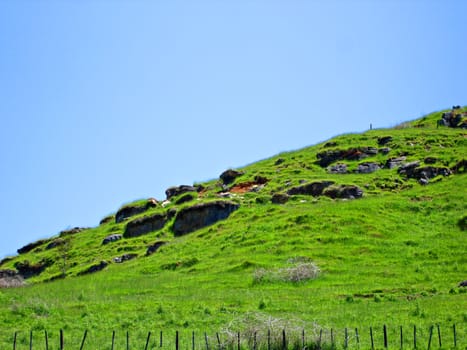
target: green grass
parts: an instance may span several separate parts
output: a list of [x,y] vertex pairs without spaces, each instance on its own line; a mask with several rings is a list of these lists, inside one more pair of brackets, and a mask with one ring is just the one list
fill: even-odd
[[[399,326],[403,326],[406,342],[410,343],[414,324],[419,328],[420,339],[427,343],[429,326],[439,323],[448,340],[452,325],[456,324],[459,345],[467,346],[467,289],[456,286],[467,277],[467,236],[459,223],[466,214],[466,174],[435,178],[426,186],[400,176],[395,169],[382,169],[370,174],[330,174],[316,163],[316,153],[328,149],[348,149],[354,147],[391,147],[388,155],[378,154],[360,161],[344,161],[350,170],[356,169],[358,163],[367,161],[385,163],[389,157],[406,156],[408,161],[419,160],[423,166],[426,157],[436,157],[435,166],[452,167],[467,155],[467,133],[461,129],[435,128],[439,112],[393,129],[371,130],[362,134],[342,135],[330,140],[337,144],[331,147],[321,144],[278,155],[241,168],[246,173],[235,180],[235,184],[254,180],[255,176],[264,176],[270,180],[261,191],[235,195],[230,199],[242,205],[228,219],[181,237],[174,237],[171,228],[172,220],[160,231],[103,245],[102,240],[111,233],[123,233],[127,221],[117,224],[112,221],[71,236],[71,246],[67,252],[66,279],[44,282],[61,274],[63,250],[45,248],[46,244],[3,264],[1,268],[14,268],[14,262],[27,260],[34,263],[51,258],[55,263],[38,276],[29,279],[27,287],[0,290],[0,348],[11,348],[13,331],[19,330],[23,349],[28,345],[30,329],[41,340],[46,329],[57,337],[59,328],[78,346],[85,329],[89,330],[89,340],[95,348],[110,347],[112,331],[116,330],[121,348],[127,330],[143,349],[148,332],[167,332],[168,342],[173,345],[175,329],[183,333],[183,345],[188,348],[192,330],[196,331],[203,347],[202,332],[207,332],[215,344],[217,331],[226,342],[227,335],[238,330],[245,334],[256,328],[264,344],[264,331],[273,326],[290,330],[305,330],[316,337],[318,329],[334,329],[342,347],[344,327],[348,327],[355,343],[355,327],[363,333],[361,346],[369,347],[369,327],[374,326],[380,349],[383,323],[389,326],[392,345],[399,346]],[[331,180],[337,183],[359,185],[364,191],[364,198],[356,200],[332,200],[326,197],[292,196],[287,204],[277,205],[270,202],[271,195],[299,184],[301,180],[312,181]],[[311,262],[319,267],[321,273],[315,278],[297,282],[275,277],[291,266],[290,260]],[[151,208],[135,218],[216,199],[220,188],[216,179],[202,184],[207,189],[191,202],[175,205],[176,197],[169,206]],[[91,275],[76,276],[90,266],[126,253],[137,253],[139,258],[121,264],[111,263],[105,270]],[[169,242],[150,257],[145,255],[147,246],[159,240]],[[380,136],[393,136],[389,145],[378,146],[377,141]],[[261,271],[268,271],[269,277],[260,281],[256,278]]]

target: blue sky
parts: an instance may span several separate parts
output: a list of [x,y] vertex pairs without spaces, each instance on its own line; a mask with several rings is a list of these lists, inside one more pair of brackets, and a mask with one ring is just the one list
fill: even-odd
[[466,1],[383,0],[379,1],[333,0],[137,1],[30,1],[2,0],[0,4],[0,206],[1,233],[0,257],[12,254],[23,245],[73,226],[96,226],[101,218],[117,210],[123,203],[146,197],[166,198],[164,192],[167,187],[216,178],[225,169],[244,165],[279,153],[317,143],[341,133],[365,131],[372,124],[374,128],[388,127],[455,104],[466,104],[467,60]]

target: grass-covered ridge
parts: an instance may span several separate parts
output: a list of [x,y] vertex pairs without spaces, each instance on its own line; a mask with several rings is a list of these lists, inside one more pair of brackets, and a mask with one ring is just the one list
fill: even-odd
[[[281,154],[238,169],[239,173],[232,183],[224,184],[218,179],[195,185],[193,190],[154,202],[143,199],[124,205],[144,209],[120,222],[116,222],[117,211],[97,226],[73,233],[65,232],[43,241],[26,253],[4,260],[0,269],[15,269],[23,264],[46,265],[42,272],[28,278],[26,287],[0,290],[0,345],[6,336],[3,330],[36,330],[64,328],[71,332],[86,329],[109,334],[113,329],[144,333],[151,329],[187,329],[214,331],[247,324],[246,320],[282,319],[301,327],[345,327],[389,324],[404,325],[458,324],[459,338],[467,342],[467,292],[459,283],[467,278],[466,192],[465,159],[467,152],[467,130],[436,125],[442,112],[437,112],[423,118],[388,129],[370,130],[360,134],[341,135],[321,144]],[[188,234],[175,236],[172,228],[178,213],[201,203],[211,203],[226,200],[239,205],[227,218]],[[134,237],[124,237],[128,222],[158,215],[165,221],[162,228]],[[344,185],[356,186],[364,192],[361,199],[333,199],[329,191]],[[324,181],[333,182],[321,195],[291,194],[291,188]],[[319,164],[320,156],[331,154],[341,157],[325,166]],[[83,272],[104,261],[109,264],[101,271],[83,276]],[[370,173],[358,171],[370,162],[380,168]],[[134,259],[116,264],[114,258],[133,253]],[[122,238],[106,244],[102,240],[112,234],[122,234]],[[155,253],[146,256],[148,246],[162,242]],[[283,204],[271,203],[276,194],[288,198]],[[337,164],[346,169],[344,174],[329,171]],[[400,167],[414,162],[419,162],[405,172]],[[389,169],[390,160],[401,160],[400,164]],[[426,171],[421,178],[416,169]]]

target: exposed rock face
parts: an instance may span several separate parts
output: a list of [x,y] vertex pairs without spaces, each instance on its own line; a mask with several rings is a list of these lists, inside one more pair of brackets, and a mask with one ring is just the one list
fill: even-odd
[[275,161],[274,165],[277,166],[285,162],[285,159],[283,158],[279,158]]
[[358,173],[371,173],[376,171],[380,169],[380,168],[379,164],[370,162],[366,162],[358,165],[357,172]]
[[328,172],[334,174],[346,174],[347,172],[347,165],[343,163],[339,163],[334,165],[333,165],[328,168]]
[[160,247],[166,244],[166,242],[162,241],[158,241],[148,247],[146,253],[147,256],[152,254],[156,252]]
[[225,171],[220,175],[220,178],[225,185],[232,183],[235,179],[243,174],[242,172],[231,169],[229,169]]
[[385,166],[386,168],[391,169],[401,166],[406,160],[406,157],[404,156],[400,156],[402,157],[389,158],[386,163]]
[[109,263],[108,262],[103,260],[98,264],[93,265],[91,266],[87,269],[77,274],[79,275],[83,275],[97,272],[102,270],[106,267],[107,267]]
[[108,244],[109,243],[117,241],[123,238],[124,237],[120,234],[112,234],[106,237],[105,237],[102,243],[104,245]]
[[277,193],[272,196],[271,201],[274,204],[284,204],[288,202],[289,198],[290,197],[286,194],[281,193]]
[[324,190],[323,195],[327,196],[334,199],[338,198],[341,199],[354,199],[361,198],[363,194],[363,192],[358,186],[352,185],[341,185],[339,186],[335,186],[329,187]]
[[131,217],[142,213],[146,211],[151,208],[153,208],[157,206],[157,202],[158,201],[153,198],[149,198],[145,204],[143,205],[129,205],[125,206],[118,210],[118,211],[115,216],[115,222],[118,223],[122,222],[127,219]]
[[467,112],[462,112],[460,106],[453,106],[452,110],[449,112],[442,113],[441,119],[437,121],[438,125],[445,126],[453,128],[467,128],[467,121],[463,120],[466,115],[467,117]]
[[166,194],[167,200],[175,196],[177,196],[184,193],[191,192],[198,192],[198,190],[199,188],[193,186],[187,185],[182,185],[180,186],[176,186],[168,188],[165,192]]
[[318,182],[315,182],[291,188],[287,192],[288,195],[305,195],[320,196],[323,192],[324,189],[333,184],[334,184],[334,181],[322,181]]
[[425,164],[434,164],[436,163],[438,159],[434,157],[426,157],[424,160]]
[[173,226],[173,231],[176,237],[177,236],[183,235],[197,230],[204,227],[211,225],[220,220],[226,219],[231,213],[239,208],[238,204],[228,201],[220,201],[198,204],[191,207],[184,208],[177,213]]
[[451,170],[447,168],[443,167],[435,167],[431,166],[419,167],[420,162],[416,161],[414,162],[408,163],[402,166],[398,170],[399,174],[406,176],[408,178],[413,178],[419,180],[424,180],[420,183],[426,184],[428,180],[437,176],[448,176],[452,174]]
[[107,216],[100,220],[99,225],[102,225],[110,222],[114,220],[114,216],[112,215],[108,215],[110,216]]
[[392,141],[393,140],[392,136],[382,136],[384,137],[379,137],[378,140],[378,145],[380,145],[381,146],[386,144]]
[[21,276],[23,276],[25,279],[38,275],[44,271],[45,269],[53,264],[53,261],[50,259],[43,259],[37,263],[33,264],[26,260],[22,262],[16,262],[14,265],[17,270]]
[[458,285],[460,287],[467,287],[467,280],[463,280],[465,281],[461,281]]
[[467,172],[467,160],[464,159],[460,161],[453,167],[451,169],[453,173],[463,173]]
[[17,271],[13,270],[5,269],[7,270],[0,270],[0,288],[20,287],[24,285],[24,282],[23,278]]
[[31,243],[28,244],[17,250],[18,254],[24,254],[50,241],[46,239],[42,239],[44,240],[39,240],[35,242]]
[[113,261],[116,263],[123,263],[123,262],[131,260],[137,257],[138,255],[134,253],[130,253],[117,257],[113,258]]
[[75,227],[73,228],[68,230],[64,230],[60,232],[59,236],[62,237],[66,236],[71,235],[77,234],[89,228],[81,227]]
[[349,161],[357,160],[361,160],[367,157],[375,155],[378,153],[378,149],[373,147],[361,147],[357,148],[353,148],[345,150],[330,150],[321,152],[317,154],[318,164],[322,167],[326,167],[335,162],[341,160],[351,160]]
[[194,195],[190,193],[187,193],[175,201],[176,202],[174,203],[179,205],[184,203],[189,202],[195,199]]
[[58,239],[55,239],[46,246],[46,248],[47,250],[52,249],[56,247],[60,246],[66,243],[66,240],[61,238],[56,238]]
[[159,230],[163,228],[167,220],[166,214],[157,213],[150,216],[147,216],[130,221],[126,226],[123,236],[127,238],[134,237],[146,234],[155,231]]

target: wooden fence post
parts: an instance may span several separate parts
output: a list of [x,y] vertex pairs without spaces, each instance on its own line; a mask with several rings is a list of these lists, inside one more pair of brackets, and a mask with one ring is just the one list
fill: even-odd
[[163,332],[161,329],[160,334],[160,347],[164,346],[163,345]]
[[374,350],[374,345],[373,330],[371,326],[370,328],[370,333],[371,345],[371,349]]
[[429,350],[431,346],[432,335],[433,331],[433,326],[430,327],[429,340],[427,349]]
[[254,334],[253,345],[253,350],[257,350],[257,333],[255,330]]
[[111,350],[114,350],[115,333],[115,329],[112,333],[112,337]]
[[145,346],[145,350],[149,349],[148,348],[149,343],[151,334],[151,333],[149,330],[147,337]]
[[359,337],[358,328],[355,328],[355,333],[357,345],[359,345]]
[[176,333],[175,346],[175,350],[179,350],[179,333],[177,329]]
[[31,329],[30,333],[29,342],[29,349],[32,350],[33,342],[33,332]]
[[129,350],[130,348],[130,342],[129,335],[129,331],[127,331],[126,334],[126,349]]
[[85,333],[84,333],[80,348],[80,350],[83,350],[85,341],[86,339],[88,330],[85,330]]
[[268,327],[267,344],[268,342],[268,350],[271,350],[271,331]]
[[388,346],[387,332],[387,328],[386,325],[383,326],[384,340],[384,346],[387,350]]
[[63,350],[64,346],[64,336],[63,331],[64,330],[60,329],[60,350]]
[[344,330],[344,348],[347,349],[348,347],[348,331],[346,327]]
[[418,348],[417,347],[417,338],[416,325],[414,325],[413,335],[414,337],[414,349]]
[[16,350],[17,334],[17,332],[15,332],[14,335],[13,346],[13,350]]
[[454,347],[457,347],[456,330],[456,327],[454,323],[453,326],[453,333]]
[[437,326],[438,335],[439,345],[440,349],[442,346],[442,342],[440,329],[440,325],[438,323]]
[[44,330],[45,342],[45,344],[46,350],[48,350],[49,346],[48,348],[48,334],[47,330]]
[[403,348],[403,328],[404,327],[400,326],[400,349],[402,350]]
[[237,349],[240,350],[241,345],[240,332],[237,332]]
[[331,327],[331,335],[330,333],[331,337],[331,347],[334,348],[335,346],[334,341],[333,330]]
[[195,333],[196,332],[192,331],[192,350],[195,350]]
[[286,338],[286,334],[285,329],[283,329],[282,334],[282,349],[285,350],[287,349]]
[[318,345],[318,350],[321,350],[322,336],[323,331],[321,328],[320,331]]
[[205,338],[206,350],[209,350],[209,346],[208,337],[206,333],[206,331],[204,334]]

